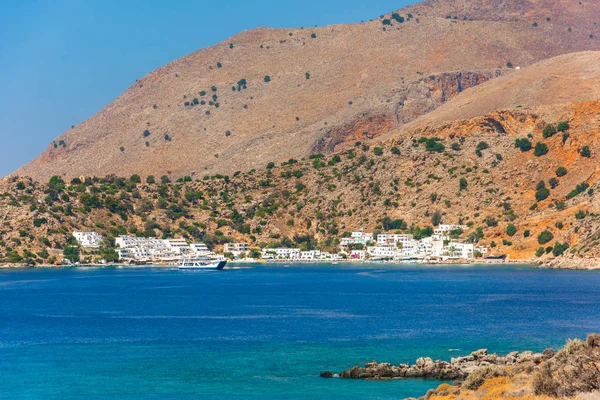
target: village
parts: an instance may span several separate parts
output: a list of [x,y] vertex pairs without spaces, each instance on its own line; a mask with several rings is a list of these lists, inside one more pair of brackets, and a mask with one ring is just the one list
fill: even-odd
[[[412,234],[398,233],[377,233],[358,231],[352,232],[341,238],[339,246],[340,251],[335,253],[318,250],[306,250],[299,248],[253,248],[247,243],[226,243],[217,255],[204,243],[189,243],[184,239],[164,239],[121,236],[115,239],[116,250],[120,262],[124,263],[172,265],[180,263],[184,260],[199,257],[208,257],[243,262],[315,262],[319,261],[332,262],[352,261],[361,262],[450,262],[471,261],[488,255],[488,248],[451,238],[453,232],[466,230],[467,226],[453,225],[441,225],[433,230],[433,235],[416,240]],[[73,235],[83,250],[92,250],[100,248],[103,243],[103,237],[95,232],[74,232]]]

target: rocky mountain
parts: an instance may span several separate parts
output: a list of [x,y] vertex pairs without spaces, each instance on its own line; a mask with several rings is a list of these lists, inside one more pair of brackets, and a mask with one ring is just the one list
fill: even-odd
[[490,247],[492,254],[507,254],[511,260],[544,261],[563,259],[594,260],[600,256],[600,181],[599,155],[600,141],[600,100],[590,102],[497,110],[482,116],[421,129],[377,143],[354,143],[351,149],[263,165],[260,169],[184,178],[172,183],[167,174],[142,180],[139,175],[123,178],[113,176],[66,181],[56,177],[43,184],[27,178],[10,177],[0,181],[0,221],[0,256],[7,261],[23,258],[37,262],[48,260],[49,249],[58,252],[69,243],[73,230],[96,230],[109,239],[124,234],[186,238],[206,242],[217,249],[227,241],[245,241],[253,247],[286,246],[317,247],[334,252],[344,234],[355,230],[412,232],[417,238],[437,223],[461,223],[470,227],[459,238]]
[[[405,131],[405,125],[431,112],[464,91],[474,93],[472,98],[485,99],[480,108],[471,107],[473,100],[465,100],[457,114],[449,107],[427,123],[470,117],[493,111],[500,106],[533,106],[547,104],[548,100],[564,102],[589,100],[593,90],[579,90],[576,78],[569,87],[557,86],[556,93],[536,98],[535,91],[551,85],[556,77],[545,72],[547,68],[564,66],[561,77],[568,77],[570,58],[559,59],[554,66],[541,64],[528,75],[537,83],[530,87],[530,101],[517,97],[503,103],[500,84],[475,92],[470,89],[501,76],[513,77],[502,82],[529,87],[524,68],[556,56],[589,50],[600,50],[600,3],[593,1],[542,0],[429,0],[364,23],[313,28],[277,29],[261,28],[236,35],[220,44],[183,57],[145,76],[100,112],[57,138],[42,155],[18,170],[15,174],[45,181],[55,174],[68,180],[74,176],[139,175],[199,176],[265,167],[268,162],[306,157],[315,152],[329,153],[348,149],[355,141],[376,140],[383,135]],[[585,60],[586,68],[597,65],[592,54]]]

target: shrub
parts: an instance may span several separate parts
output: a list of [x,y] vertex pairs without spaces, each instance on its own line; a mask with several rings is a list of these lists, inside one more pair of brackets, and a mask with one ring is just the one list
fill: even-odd
[[63,250],[63,255],[65,259],[67,259],[73,263],[80,261],[79,250],[78,248],[73,246],[68,246],[70,247],[65,247]]
[[542,247],[541,247],[537,249],[535,254],[537,258],[538,257],[542,257],[545,253],[545,249]]
[[383,149],[379,147],[375,147],[374,149],[374,153],[376,156],[380,156],[383,155]]
[[399,149],[399,148],[394,146],[394,147],[391,148],[391,153],[395,155],[400,155],[401,153]]
[[586,219],[584,218],[588,215],[583,210],[579,210],[575,215],[576,219],[579,220]]
[[550,190],[547,188],[543,188],[538,190],[537,190],[535,194],[536,201],[540,202],[548,198],[550,194]]
[[464,190],[466,190],[468,187],[468,182],[465,178],[461,178],[459,182],[459,187],[461,191]]
[[554,239],[554,236],[550,231],[546,230],[545,230],[538,235],[538,242],[541,246],[542,245],[546,244],[550,242]]
[[580,154],[581,154],[582,157],[590,158],[591,156],[591,151],[589,146],[584,146],[581,150]]
[[565,243],[558,243],[554,246],[553,251],[553,255],[556,257],[558,257],[564,254],[564,253],[567,249],[568,251],[569,245]]
[[570,127],[569,123],[565,121],[563,121],[558,124],[557,128],[556,128],[558,132],[563,132],[569,129]]
[[553,125],[547,125],[543,130],[543,137],[545,138],[549,138],[553,136],[557,133],[557,128]]
[[392,13],[391,18],[395,20],[399,23],[403,23],[405,20],[405,18],[401,16],[397,13]]
[[568,172],[566,168],[564,167],[559,167],[556,171],[557,178],[558,177],[562,177],[566,175],[567,175]]
[[526,152],[531,150],[532,148],[532,143],[527,139],[516,139],[515,142],[515,147],[519,148],[522,152]]
[[264,77],[264,81],[265,83],[269,83],[271,81],[271,77],[267,75],[267,76]]
[[275,168],[275,163],[273,162],[269,162],[266,167],[269,171],[270,170],[274,168]]
[[312,39],[316,39],[317,37],[316,33],[312,33],[311,36]]
[[567,200],[569,200],[584,192],[589,188],[589,184],[588,184],[584,182],[576,186],[576,188],[567,195]]
[[311,75],[310,74],[309,72],[306,72],[305,75],[306,80],[309,80]]
[[439,226],[442,220],[442,215],[439,211],[435,211],[432,216],[431,219],[432,225],[435,226]]
[[155,177],[151,175],[147,177],[146,182],[148,184],[153,184],[157,181],[155,181]]
[[548,152],[548,146],[544,143],[539,142],[535,144],[534,155],[539,157],[540,156],[546,155]]
[[440,139],[436,138],[428,138],[430,139],[425,139],[425,147],[426,151],[431,152],[436,152],[440,153],[444,151],[445,150],[445,146],[440,142]]
[[498,226],[498,222],[497,221],[494,217],[490,216],[487,216],[485,222],[488,227],[494,227]]
[[125,150],[125,149],[122,145],[120,148],[121,153],[122,152],[126,151]]
[[141,183],[141,179],[139,175],[135,174],[130,177],[130,181],[137,184]]
[[475,370],[468,375],[464,382],[462,386],[463,387],[469,390],[476,390],[488,379],[499,377],[502,377],[507,375],[506,369],[498,366],[486,366]]
[[460,151],[461,149],[461,147],[459,143],[455,142],[451,144],[451,149],[454,151]]
[[529,230],[525,230],[523,234],[524,237],[526,238],[530,237],[531,233],[531,231]]
[[383,25],[391,25],[391,20],[387,19],[383,19],[382,22]]
[[149,135],[151,134],[149,130],[145,130],[143,134],[144,138],[145,137],[151,136]]
[[506,233],[510,236],[512,237],[513,236],[517,233],[517,229],[515,225],[513,224],[509,224],[506,229]]
[[558,179],[554,178],[552,178],[549,180],[549,184],[552,189],[555,189],[559,184],[559,183]]
[[482,141],[480,142],[479,142],[476,148],[477,148],[477,150],[481,151],[485,150],[489,148],[489,144],[487,142],[483,141]]

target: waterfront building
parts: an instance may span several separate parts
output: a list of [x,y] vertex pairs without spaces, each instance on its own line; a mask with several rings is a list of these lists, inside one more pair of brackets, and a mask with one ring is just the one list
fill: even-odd
[[99,248],[102,243],[103,239],[101,235],[96,232],[92,231],[77,231],[72,233],[79,245],[83,248]]
[[248,253],[250,251],[250,247],[249,244],[245,243],[226,243],[224,246],[224,252],[227,253],[231,253],[236,257],[244,253]]

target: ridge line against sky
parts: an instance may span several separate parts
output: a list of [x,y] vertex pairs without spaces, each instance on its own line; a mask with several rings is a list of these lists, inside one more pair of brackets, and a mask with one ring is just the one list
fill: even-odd
[[86,1],[82,0],[4,0],[0,6],[0,34],[4,39],[0,43],[0,120],[2,143],[0,147],[0,177],[11,173],[43,152],[53,140],[74,125],[79,124],[99,111],[146,74],[159,67],[195,51],[218,43],[242,31],[263,26],[283,28],[318,26],[366,21],[417,2],[413,0],[381,0],[370,2],[355,0],[308,0],[292,2],[277,0],[228,0],[206,3],[127,0]]

